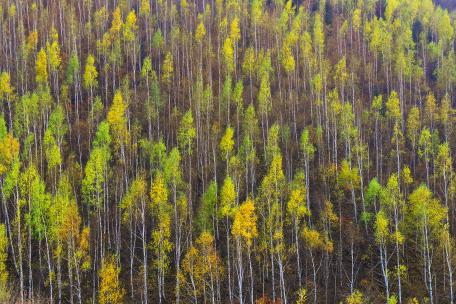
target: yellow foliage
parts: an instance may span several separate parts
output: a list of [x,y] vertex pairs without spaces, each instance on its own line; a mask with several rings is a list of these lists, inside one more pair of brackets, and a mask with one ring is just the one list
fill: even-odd
[[53,41],[50,45],[48,42],[47,47],[47,51],[49,55],[49,63],[52,70],[57,71],[60,66],[61,62],[60,47],[57,41]]
[[240,40],[240,35],[239,20],[236,16],[232,21],[230,25],[230,37],[233,42],[236,43]]
[[321,249],[325,248],[324,240],[319,232],[313,229],[306,227],[303,230],[302,235],[305,241],[311,249]]
[[[222,277],[224,271],[222,262],[215,249],[213,236],[207,232],[202,232],[200,236],[195,242],[195,246],[192,246],[187,252],[182,262],[182,266],[181,281],[183,285],[189,284],[190,290],[194,290],[191,286],[195,287],[196,296],[200,296],[204,292],[208,292],[206,285],[208,281]],[[193,297],[193,292],[190,293]]]
[[254,201],[249,197],[242,205],[237,208],[234,218],[232,229],[233,236],[243,238],[247,245],[251,246],[253,238],[257,237],[257,228],[256,224],[257,220],[257,217],[255,213],[255,208]]
[[10,74],[7,72],[2,72],[0,75],[0,99],[7,98],[13,93],[13,87],[11,86],[10,79]]
[[91,88],[93,88],[97,86],[97,81],[96,79],[98,75],[98,73],[94,64],[95,60],[93,56],[89,54],[87,58],[87,60],[83,77],[84,82],[84,86],[86,89]]
[[233,138],[234,132],[233,128],[229,127],[227,127],[226,131],[220,142],[220,149],[222,153],[222,158],[226,160],[227,159],[229,158],[229,154],[232,152],[234,145],[234,140]]
[[224,56],[227,72],[230,73],[234,70],[234,48],[232,39],[229,37],[225,39],[223,46],[222,52]]
[[47,85],[48,78],[47,65],[47,56],[45,51],[42,47],[41,49],[38,53],[36,61],[36,81],[38,85],[43,85],[43,86]]
[[297,297],[296,304],[306,304],[307,300],[307,292],[306,288],[301,288],[298,292]]
[[222,216],[231,216],[233,212],[233,206],[235,202],[236,198],[236,192],[234,186],[234,184],[230,176],[227,176],[224,181],[221,191],[220,199],[221,201],[221,207],[220,211]]
[[116,304],[123,303],[123,300],[125,292],[123,288],[120,286],[120,282],[119,277],[120,269],[116,265],[114,258],[104,258],[102,262],[102,266],[99,274],[100,278],[99,295],[99,304]]
[[345,304],[364,304],[365,302],[364,296],[363,295],[360,291],[356,290],[352,293],[352,294],[347,297],[345,302],[347,303]]
[[198,25],[195,32],[195,38],[197,42],[202,42],[202,41],[206,35],[206,29],[202,20]]
[[120,90],[117,90],[114,96],[113,102],[109,111],[107,115],[107,120],[109,124],[115,141],[119,146],[125,143],[128,139],[127,120],[125,116],[125,112],[127,107],[123,100],[122,94]]
[[149,0],[142,0],[141,3],[139,11],[140,16],[149,16],[150,14],[150,7]]
[[113,18],[110,30],[111,35],[114,37],[119,34],[122,28],[123,24],[122,18],[121,16],[121,12],[119,7],[117,7],[113,13]]
[[302,218],[304,216],[310,216],[310,212],[307,208],[305,203],[306,199],[306,191],[305,187],[302,189],[294,189],[291,191],[287,207],[288,212],[294,216],[298,219]]
[[0,301],[5,301],[8,296],[7,288],[8,274],[7,267],[6,263],[8,255],[8,239],[7,237],[5,224],[0,224]]
[[124,33],[123,34],[126,41],[130,42],[134,40],[135,38],[135,33],[137,29],[137,23],[136,25],[137,20],[136,15],[134,10],[133,10],[131,11],[130,11],[126,18],[124,29]]
[[385,238],[389,237],[388,220],[385,213],[382,209],[377,215],[375,223],[375,233],[376,241],[379,243],[385,242]]
[[163,62],[163,73],[162,78],[165,84],[170,84],[172,80],[174,70],[173,61],[173,57],[171,53],[169,52],[167,52],[165,56],[165,58]]
[[361,20],[362,22],[361,15],[361,10],[358,8],[353,11],[353,15],[352,19],[353,27],[355,31],[359,31],[359,30],[361,26]]
[[295,60],[290,47],[288,45],[284,45],[283,47],[281,56],[282,60],[282,64],[286,73],[290,73],[294,71],[295,69],[295,64],[296,66]]
[[78,263],[82,263],[82,267],[81,267],[83,271],[89,270],[91,267],[91,260],[89,255],[90,237],[90,228],[88,227],[84,227],[80,234],[78,247],[76,251],[76,258],[78,262]]
[[163,174],[157,174],[151,186],[150,196],[154,205],[158,205],[162,203],[166,203],[168,200],[168,189],[167,191],[166,183],[162,175]]
[[35,50],[37,46],[38,40],[38,32],[36,31],[31,31],[28,36],[27,38],[26,47],[26,53],[28,54]]
[[1,140],[0,141],[0,175],[4,174],[6,172],[13,161],[18,155],[19,151],[19,144],[18,140],[13,137],[11,133],[9,133]]

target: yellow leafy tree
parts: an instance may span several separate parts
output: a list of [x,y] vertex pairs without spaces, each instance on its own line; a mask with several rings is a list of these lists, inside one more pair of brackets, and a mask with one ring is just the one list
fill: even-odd
[[141,3],[139,11],[139,15],[142,16],[149,16],[150,14],[150,2],[147,0],[142,0]]
[[78,246],[75,255],[77,264],[80,265],[81,269],[85,271],[89,270],[91,266],[91,258],[89,254],[90,244],[90,228],[88,227],[84,227],[80,233]]
[[248,197],[246,201],[235,210],[234,219],[231,232],[236,239],[237,251],[237,267],[239,271],[238,274],[238,284],[239,298],[243,297],[242,293],[243,267],[242,249],[244,243],[247,248],[248,260],[249,261],[250,277],[251,302],[253,302],[253,277],[251,257],[251,248],[253,239],[257,237],[258,234],[257,229],[257,219],[254,202],[252,198]]
[[85,88],[88,89],[92,90],[93,88],[97,87],[98,83],[97,81],[98,73],[96,68],[94,64],[95,64],[95,60],[93,56],[89,54],[87,58],[85,69],[83,77],[83,83]]
[[234,219],[232,227],[232,233],[234,237],[242,238],[250,248],[253,239],[257,236],[257,217],[255,212],[255,208],[254,201],[249,197],[243,204],[238,207],[234,215]]
[[37,31],[33,31],[29,33],[25,46],[25,54],[27,55],[34,51],[36,49],[38,41],[38,33]]
[[222,186],[220,197],[221,207],[220,211],[222,216],[230,217],[233,214],[233,210],[234,204],[236,200],[236,193],[233,181],[231,177],[227,176],[224,181],[223,185]]
[[134,10],[133,10],[131,11],[130,11],[126,18],[126,20],[124,26],[124,30],[123,35],[125,40],[128,42],[134,41],[135,37],[136,37],[135,32],[136,32],[138,27],[137,24],[137,20],[136,15]]
[[119,277],[120,272],[120,268],[116,264],[114,257],[108,257],[103,259],[101,268],[99,274],[100,279],[99,294],[99,304],[116,304],[123,303],[124,296],[125,292],[123,288],[121,287]]
[[123,100],[122,94],[120,90],[117,90],[114,96],[113,102],[109,111],[107,115],[107,120],[110,126],[115,143],[120,147],[128,141],[128,137],[127,120],[125,116],[125,112],[127,107]]
[[195,33],[195,40],[200,43],[204,38],[206,35],[206,29],[203,21],[200,21],[200,22],[197,27]]
[[234,47],[232,39],[229,37],[227,37],[224,42],[222,52],[224,57],[226,68],[227,74],[231,74],[234,69]]
[[47,45],[46,45],[49,58],[49,64],[50,66],[52,71],[56,71],[59,69],[61,62],[60,45],[59,47],[58,41],[54,41],[51,43],[47,43]]
[[3,99],[11,97],[10,96],[13,92],[13,88],[11,85],[10,75],[9,73],[4,71],[0,75],[0,99]]
[[220,144],[220,149],[222,153],[222,158],[227,161],[229,160],[231,152],[233,151],[234,144],[234,140],[233,138],[234,132],[233,128],[229,127],[227,127],[225,133],[221,139]]
[[180,275],[184,293],[195,300],[196,300],[205,293],[208,298],[216,298],[216,293],[215,282],[222,278],[224,271],[222,261],[215,248],[214,243],[214,238],[210,233],[205,231],[197,239],[194,246],[190,247],[185,256],[182,263],[182,272],[178,275]]
[[168,85],[171,83],[173,75],[174,69],[173,57],[171,53],[169,52],[167,52],[163,63],[163,71],[162,78],[164,83]]
[[172,207],[168,201],[168,190],[166,187],[166,182],[162,175],[159,171],[155,177],[151,187],[150,194],[152,201],[152,206],[153,210],[156,215],[158,223],[157,228],[152,233],[152,242],[156,257],[154,264],[158,272],[164,281],[164,275],[169,266],[169,260],[168,255],[172,248],[171,237],[171,223]]
[[347,297],[345,301],[346,303],[347,304],[360,304],[367,303],[364,301],[366,301],[363,295],[359,290],[355,290],[354,292]]
[[159,278],[159,287],[160,299],[164,293],[164,283],[165,273],[169,266],[170,261],[168,256],[173,247],[173,246],[170,240],[171,236],[171,228],[172,224],[171,220],[172,214],[172,207],[168,200],[168,190],[166,186],[166,182],[161,172],[157,172],[151,186],[150,196],[152,201],[152,209],[157,218],[158,224],[154,231],[152,233],[152,246],[155,256],[154,265]]
[[119,35],[122,29],[123,23],[121,15],[120,7],[117,7],[113,13],[113,17],[110,30],[109,30],[112,36],[114,36]]
[[7,284],[8,278],[8,274],[6,262],[8,254],[8,241],[5,224],[0,224],[0,301],[4,302],[4,303],[8,302],[9,294]]
[[14,160],[18,155],[19,151],[19,143],[17,139],[15,139],[11,133],[8,133],[4,138],[0,139],[0,176],[6,172]]
[[42,86],[46,86],[48,81],[48,73],[47,68],[48,64],[46,52],[42,47],[38,53],[35,66],[36,68],[36,80],[37,84]]
[[310,248],[310,249],[319,250],[327,250],[328,252],[332,252],[333,248],[333,243],[329,240],[325,239],[320,232],[314,229],[307,227],[306,226],[303,230],[302,235],[306,243]]
[[239,20],[236,16],[232,21],[230,25],[230,37],[233,42],[233,43],[237,43],[240,39],[241,37],[240,35]]

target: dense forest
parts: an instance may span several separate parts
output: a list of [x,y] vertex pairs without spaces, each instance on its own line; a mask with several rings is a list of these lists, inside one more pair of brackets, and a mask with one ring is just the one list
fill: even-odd
[[456,146],[456,102],[455,1],[445,0],[251,0],[0,0],[0,303],[228,303],[232,304],[375,303],[456,303],[456,176],[452,159]]

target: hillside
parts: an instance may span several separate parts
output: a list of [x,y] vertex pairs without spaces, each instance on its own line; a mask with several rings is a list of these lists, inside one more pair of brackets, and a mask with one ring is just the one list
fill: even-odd
[[456,176],[452,159],[456,146],[455,86],[456,82],[455,28],[454,1],[439,1],[443,8],[430,0],[289,0],[95,0],[0,0],[0,20],[0,303],[253,303],[257,304],[318,303],[455,303],[456,231]]

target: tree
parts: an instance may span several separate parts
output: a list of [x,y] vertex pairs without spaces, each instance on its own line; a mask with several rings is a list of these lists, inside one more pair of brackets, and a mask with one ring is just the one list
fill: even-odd
[[394,123],[393,132],[394,143],[396,147],[396,157],[397,173],[399,177],[401,164],[400,159],[400,145],[402,136],[403,136],[401,124],[402,124],[402,114],[400,102],[399,98],[396,92],[392,91],[386,103],[386,114],[388,118]]
[[287,212],[291,217],[293,225],[295,237],[295,246],[297,262],[298,279],[299,287],[302,284],[301,279],[301,266],[300,257],[299,232],[301,227],[301,223],[305,216],[311,216],[306,199],[307,195],[307,189],[305,185],[305,176],[302,171],[298,171],[295,175],[294,179],[291,185],[290,193],[287,205]]
[[374,228],[375,226],[375,240],[379,247],[380,257],[380,263],[386,291],[386,297],[389,298],[390,292],[390,288],[388,262],[388,253],[387,249],[388,249],[387,245],[389,241],[389,227],[388,229],[389,222],[384,210],[380,210],[376,215],[375,223]]
[[235,66],[234,59],[235,61],[234,52],[234,45],[232,39],[233,38],[227,37],[224,42],[222,52],[223,53],[226,70],[227,75],[231,75],[234,70]]
[[173,57],[171,53],[169,52],[167,52],[165,56],[165,58],[163,62],[163,72],[162,79],[164,83],[168,85],[171,83],[173,76],[174,68]]
[[245,247],[247,247],[250,275],[250,294],[251,302],[253,302],[254,297],[253,293],[254,283],[253,270],[251,258],[251,248],[253,239],[257,237],[257,217],[255,213],[255,206],[253,201],[250,197],[245,202],[239,206],[235,212],[231,233],[236,238],[237,248],[237,256],[238,264],[237,268],[238,272],[238,283],[239,299],[240,303],[243,303],[243,275],[244,271],[243,268],[242,247],[241,240]]
[[110,109],[107,115],[107,121],[109,124],[113,139],[116,146],[122,149],[121,153],[123,154],[124,145],[128,142],[128,137],[129,137],[127,125],[127,119],[125,115],[126,109],[127,111],[127,106],[124,101],[121,91],[117,90],[114,96],[112,104]]
[[264,218],[262,230],[265,235],[261,236],[265,239],[267,250],[269,254],[272,290],[273,301],[276,297],[275,292],[275,269],[277,264],[279,271],[281,296],[284,296],[285,285],[283,274],[283,261],[284,257],[283,246],[283,228],[281,204],[284,197],[285,177],[282,167],[282,157],[280,151],[273,155],[267,175],[262,180],[260,188],[260,205],[259,209]]
[[363,295],[359,290],[356,290],[346,298],[345,302],[348,304],[360,304],[365,303],[365,299]]
[[407,119],[407,137],[411,143],[412,147],[412,162],[414,168],[415,166],[415,155],[416,147],[418,142],[419,122],[420,115],[419,108],[415,106],[409,110],[409,111]]
[[228,169],[228,162],[230,158],[230,154],[232,153],[234,145],[233,135],[234,133],[233,128],[229,127],[227,127],[225,133],[222,137],[220,141],[220,149],[222,153],[222,157],[227,163],[227,171]]
[[100,279],[99,296],[99,304],[106,304],[123,303],[125,291],[120,284],[119,276],[120,272],[120,268],[116,264],[114,257],[107,257],[103,259],[102,264],[99,275]]
[[0,136],[0,176],[6,173],[10,166],[19,154],[19,144],[18,140],[13,137],[11,133],[5,134],[7,135]]
[[312,161],[314,156],[315,151],[315,147],[313,145],[310,141],[309,132],[308,128],[305,128],[302,133],[301,136],[300,144],[300,148],[303,154],[304,158],[305,180],[307,192],[306,190],[306,197],[307,209],[310,209],[310,194],[308,190],[309,190],[310,182],[310,161]]
[[4,100],[6,99],[8,106],[9,119],[9,123],[10,129],[12,126],[12,116],[11,103],[14,96],[13,97],[14,92],[14,88],[11,84],[10,74],[9,73],[4,71],[5,72],[1,72],[0,77],[0,100]]
[[198,227],[201,232],[206,231],[210,231],[208,232],[214,233],[216,226],[215,222],[217,217],[216,210],[217,203],[218,199],[218,189],[216,181],[212,181],[204,193],[201,198],[201,203],[198,212],[197,219]]
[[202,232],[195,242],[195,245],[190,247],[183,260],[183,270],[181,274],[182,282],[186,295],[196,303],[201,296],[206,300],[211,299],[212,302],[221,300],[217,294],[216,286],[224,274],[223,263],[214,246],[214,238],[209,232]]
[[35,78],[37,85],[44,87],[48,85],[48,70],[47,72],[48,64],[46,52],[42,47],[38,53],[36,61],[36,76]]
[[426,185],[422,184],[411,193],[409,197],[409,213],[411,222],[416,230],[417,235],[419,236],[420,246],[424,266],[423,269],[423,275],[425,279],[426,287],[428,292],[430,303],[433,303],[434,299],[433,272],[432,274],[433,255],[432,253],[438,240],[437,236],[442,230],[444,221],[447,215],[447,209],[441,206],[439,201],[435,198],[434,198],[432,193]]
[[108,163],[111,158],[111,154],[109,146],[111,142],[110,129],[109,125],[105,120],[99,124],[94,141],[94,147],[91,152],[84,171],[86,175],[82,181],[82,192],[85,202],[92,206],[98,207],[101,205],[102,193],[105,189],[104,184],[106,183],[108,167]]
[[6,232],[6,228],[4,224],[1,224],[0,227],[0,300],[7,302],[9,298],[8,275],[7,265],[6,263],[8,255],[8,240]]
[[190,156],[192,153],[193,146],[193,142],[196,136],[196,131],[194,127],[194,123],[192,111],[188,110],[183,116],[181,122],[178,132],[178,141],[180,149],[186,154]]
[[[148,295],[148,236],[146,230],[147,221],[146,220],[148,212],[147,187],[143,174],[139,174],[132,182],[126,194],[123,198],[120,204],[120,208],[123,214],[122,220],[125,225],[129,226],[130,238],[130,247],[135,243],[136,239],[133,235],[136,229],[132,227],[138,225],[142,241],[142,258],[143,268],[142,273],[143,287],[143,293],[145,301],[147,301]],[[134,250],[130,250],[130,284],[131,290],[133,293],[133,267],[135,256]],[[139,224],[136,224],[138,218],[140,219]]]
[[430,164],[432,153],[432,149],[431,134],[430,130],[426,127],[424,127],[421,132],[419,139],[419,148],[418,153],[421,158],[425,161],[426,169],[426,179],[428,186],[430,181],[429,178]]
[[155,256],[154,263],[157,273],[159,292],[159,302],[161,303],[165,297],[165,272],[168,270],[170,262],[168,256],[172,249],[171,236],[171,230],[172,208],[168,201],[168,190],[164,179],[162,173],[158,171],[155,176],[154,181],[152,182],[150,195],[152,202],[152,208],[153,212],[156,216],[158,224],[156,229],[152,233],[152,240]]
[[89,90],[90,90],[90,94],[93,95],[92,90],[98,86],[98,82],[97,80],[98,74],[97,70],[95,66],[95,59],[92,55],[88,55],[86,62],[83,78],[83,83],[85,88]]

